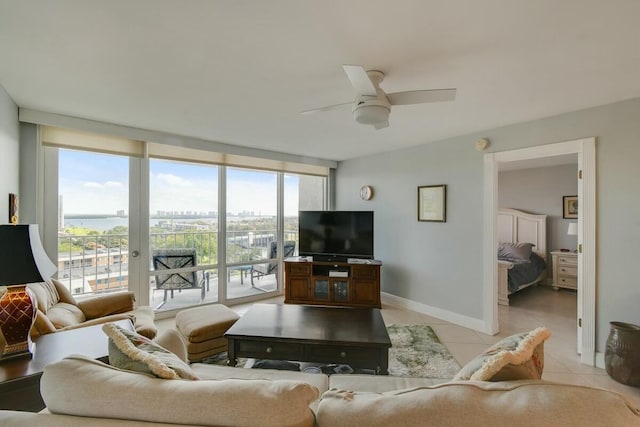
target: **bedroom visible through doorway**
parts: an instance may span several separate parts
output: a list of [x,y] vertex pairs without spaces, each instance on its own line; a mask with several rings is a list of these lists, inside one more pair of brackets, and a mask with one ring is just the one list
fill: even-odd
[[[510,318],[512,312],[530,319],[532,323],[553,327],[544,320],[550,318],[573,319],[577,318],[577,265],[567,267],[558,265],[558,254],[565,254],[561,259],[576,260],[577,236],[568,233],[569,229],[577,226],[577,219],[563,217],[563,200],[568,196],[574,197],[578,191],[578,153],[541,159],[517,161],[499,164],[498,179],[498,205],[497,236],[499,244],[498,256],[499,312],[501,328],[511,329],[505,318]],[[562,340],[563,352],[575,355],[577,350],[577,322],[566,321],[562,324],[564,336],[573,336],[571,340]],[[566,325],[572,325],[572,332],[566,331]]]
[[577,348],[581,362],[593,366],[595,362],[595,230],[596,211],[595,206],[596,189],[595,184],[596,169],[595,156],[595,138],[583,139],[501,152],[485,154],[485,169],[484,192],[485,206],[484,227],[485,231],[484,242],[484,285],[485,328],[487,333],[494,334],[498,332],[498,302],[497,219],[499,192],[498,186],[499,172],[504,164],[533,160],[544,163],[555,157],[577,154],[579,175],[578,182],[579,215],[577,219],[578,246],[576,274],[577,278]]

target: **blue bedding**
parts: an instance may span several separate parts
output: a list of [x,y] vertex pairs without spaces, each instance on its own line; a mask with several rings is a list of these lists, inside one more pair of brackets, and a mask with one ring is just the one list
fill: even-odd
[[546,268],[546,264],[545,260],[535,253],[532,252],[528,261],[520,259],[516,259],[512,258],[508,259],[500,258],[506,261],[513,263],[513,268],[508,270],[508,288],[510,293],[517,291],[520,286],[526,284],[533,282]]

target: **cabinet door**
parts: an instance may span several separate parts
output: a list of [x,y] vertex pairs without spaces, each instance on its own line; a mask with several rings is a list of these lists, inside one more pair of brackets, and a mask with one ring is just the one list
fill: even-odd
[[363,279],[376,280],[379,276],[380,266],[376,265],[354,265],[352,268],[352,277],[356,279]]
[[339,280],[335,279],[332,281],[333,289],[333,301],[338,302],[350,302],[350,289],[348,280]]
[[322,279],[317,278],[313,280],[313,292],[312,299],[318,301],[330,301],[330,281],[327,279],[322,278]]
[[304,301],[309,300],[309,278],[292,277],[287,281],[288,287],[287,291],[288,299],[293,300],[302,300]]
[[353,298],[352,303],[358,305],[360,304],[379,307],[380,291],[376,280],[371,280],[355,279],[352,281],[353,285]]
[[308,277],[311,273],[311,265],[304,263],[296,263],[290,262],[292,263],[285,263],[287,273],[292,276],[297,276]]

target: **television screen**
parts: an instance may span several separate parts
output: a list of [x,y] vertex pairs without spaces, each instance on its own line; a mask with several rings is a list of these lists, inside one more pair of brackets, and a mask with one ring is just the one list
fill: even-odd
[[314,256],[320,260],[324,258],[331,260],[338,258],[373,258],[373,211],[299,211],[299,252],[301,256]]

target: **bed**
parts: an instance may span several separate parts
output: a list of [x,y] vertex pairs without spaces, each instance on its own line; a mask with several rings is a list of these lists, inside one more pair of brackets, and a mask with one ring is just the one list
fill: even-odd
[[497,239],[499,244],[498,253],[498,303],[502,305],[510,305],[508,296],[527,287],[538,284],[546,279],[546,215],[536,215],[513,209],[499,209],[497,221]]

